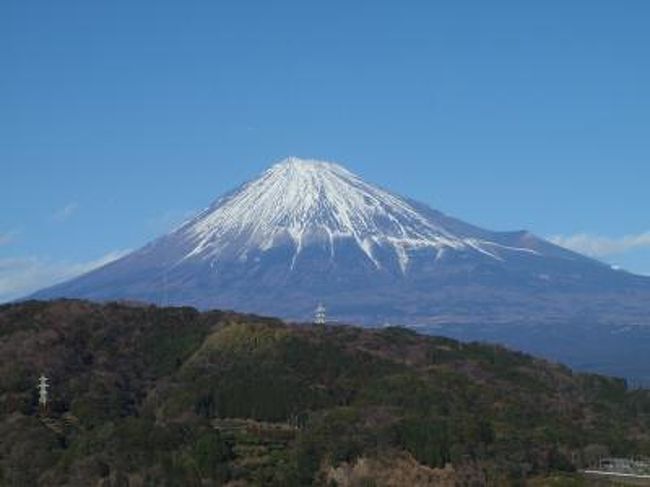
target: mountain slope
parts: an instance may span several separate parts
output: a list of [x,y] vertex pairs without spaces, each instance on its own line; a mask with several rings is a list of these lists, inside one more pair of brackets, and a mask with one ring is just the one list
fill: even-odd
[[554,245],[527,232],[491,232],[454,219],[418,203],[369,184],[337,164],[291,158],[271,167],[264,174],[220,199],[172,233],[119,260],[76,279],[35,294],[35,298],[74,297],[97,299],[125,299],[193,305],[202,308],[218,307],[278,315],[290,319],[308,319],[319,300],[325,303],[334,319],[370,323],[392,322],[418,324],[477,322],[487,323],[558,322],[583,316],[602,322],[617,321],[632,324],[647,322],[650,279],[615,270],[606,265]]
[[[375,330],[350,327],[288,325],[274,319],[215,311],[202,314],[193,309],[61,301],[49,303],[33,302],[0,306],[0,485],[224,485],[349,485],[439,485],[523,485],[523,480],[586,467],[603,455],[650,455],[650,399],[648,391],[628,391],[621,380],[572,373],[568,368],[497,347],[422,336],[398,327]],[[50,378],[49,405],[45,415],[39,410],[35,382],[42,372]]]

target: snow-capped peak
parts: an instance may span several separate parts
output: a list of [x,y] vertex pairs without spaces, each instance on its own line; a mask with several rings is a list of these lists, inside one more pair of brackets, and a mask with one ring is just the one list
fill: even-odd
[[286,171],[313,172],[328,170],[342,173],[353,176],[353,174],[341,165],[331,162],[312,159],[304,159],[292,156],[284,159],[272,165],[266,172]]
[[259,177],[246,184],[240,189],[218,201],[196,218],[179,230],[193,244],[187,258],[199,256],[217,260],[224,255],[246,258],[252,252],[265,251],[290,240],[295,247],[291,269],[307,243],[326,239],[333,258],[339,239],[352,239],[378,269],[382,264],[376,257],[376,248],[391,247],[397,256],[401,269],[405,273],[409,260],[409,250],[428,247],[440,250],[446,248],[463,249],[470,248],[498,259],[475,240],[459,238],[418,212],[412,205],[400,197],[366,182],[340,165],[328,162],[290,157],[272,166]]

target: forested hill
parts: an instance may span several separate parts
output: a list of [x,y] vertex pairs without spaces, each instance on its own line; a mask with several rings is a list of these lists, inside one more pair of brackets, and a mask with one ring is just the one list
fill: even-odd
[[[569,369],[498,347],[421,336],[397,327],[371,330],[348,326],[297,326],[270,319],[219,311],[201,313],[193,309],[69,301],[33,302],[0,306],[0,485],[20,486],[269,485],[487,485],[503,485],[571,473],[603,455],[650,455],[650,393],[627,390],[622,380],[572,373]],[[36,381],[42,372],[50,378],[50,402],[45,412],[39,408]]]

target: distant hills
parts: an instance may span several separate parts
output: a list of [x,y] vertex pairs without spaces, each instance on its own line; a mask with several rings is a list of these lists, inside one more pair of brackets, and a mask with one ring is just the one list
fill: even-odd
[[[593,463],[602,455],[650,455],[650,392],[642,390],[629,391],[622,380],[574,373],[567,368],[496,346],[462,343],[446,338],[421,336],[402,328],[366,329],[349,326],[292,326],[275,319],[217,311],[202,313],[190,308],[165,308],[69,301],[33,302],[0,306],[0,485],[197,485],[378,485],[522,485],[584,485],[575,470]],[[51,385],[47,410],[39,409],[35,384],[40,374],[47,374]]]

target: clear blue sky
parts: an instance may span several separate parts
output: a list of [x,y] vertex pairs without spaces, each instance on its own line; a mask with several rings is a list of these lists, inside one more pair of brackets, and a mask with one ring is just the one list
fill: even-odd
[[0,5],[0,301],[87,268],[110,255],[139,246],[232,187],[289,154],[341,162],[365,178],[468,221],[492,229],[528,229],[545,237],[562,236],[565,242],[637,272],[650,273],[650,2],[644,1],[376,1],[114,1],[4,0]]

